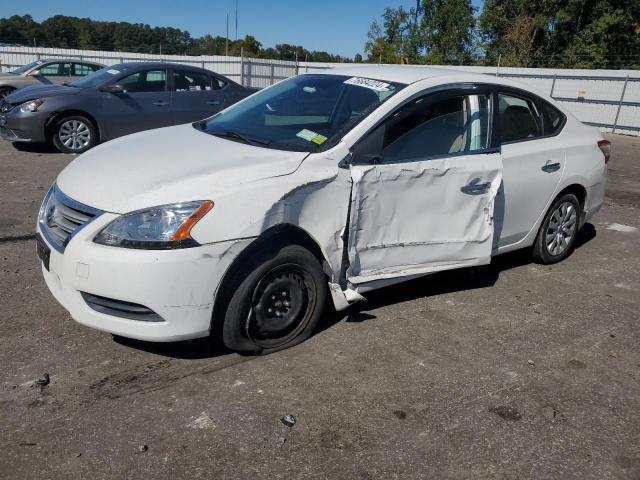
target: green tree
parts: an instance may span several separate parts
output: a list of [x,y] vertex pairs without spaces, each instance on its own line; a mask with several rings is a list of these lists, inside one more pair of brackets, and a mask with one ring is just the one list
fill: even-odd
[[486,63],[495,64],[500,56],[502,65],[577,68],[628,68],[640,64],[640,3],[636,0],[485,0],[483,11],[480,17],[480,32],[485,47]]
[[418,45],[426,51],[425,63],[436,64],[464,64],[470,60],[470,53],[472,46],[472,33],[475,23],[472,4],[470,0],[422,0],[422,17],[417,35],[421,41]]
[[134,24],[126,22],[109,22],[95,21],[88,18],[80,18],[57,15],[40,23],[36,22],[29,15],[0,18],[0,43],[6,43],[32,46],[35,42],[38,46],[51,47],[76,48],[113,51],[117,50],[130,52],[197,55],[224,55],[228,44],[229,54],[239,56],[242,50],[247,57],[254,57],[293,60],[297,57],[301,61],[306,59],[327,62],[342,62],[351,60],[323,51],[309,51],[302,46],[284,43],[271,48],[263,48],[262,44],[252,35],[248,35],[242,40],[228,41],[224,37],[207,34],[198,38],[192,38],[190,32],[170,27],[152,27],[146,24]]

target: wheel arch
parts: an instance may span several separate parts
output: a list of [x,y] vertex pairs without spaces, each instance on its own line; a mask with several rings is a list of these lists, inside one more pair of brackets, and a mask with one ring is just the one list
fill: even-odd
[[215,294],[211,324],[211,332],[214,333],[217,328],[221,328],[221,322],[216,321],[224,318],[224,309],[227,302],[229,285],[236,276],[246,258],[266,249],[275,252],[277,248],[287,245],[299,245],[307,249],[317,258],[321,265],[328,282],[331,277],[331,268],[322,249],[319,244],[307,231],[300,227],[289,223],[284,223],[270,227],[259,235],[236,256],[224,273]]
[[575,195],[579,201],[580,207],[580,225],[581,227],[585,217],[585,210],[587,203],[587,190],[584,186],[579,183],[571,183],[561,190],[560,190],[551,203],[549,209],[557,199],[563,195],[570,193]]
[[45,122],[45,135],[48,140],[51,140],[52,130],[54,125],[57,120],[62,117],[67,116],[79,115],[85,117],[91,121],[97,133],[98,138],[97,141],[99,142],[102,136],[100,126],[94,116],[83,110],[79,109],[70,109],[57,112],[53,113],[49,116]]

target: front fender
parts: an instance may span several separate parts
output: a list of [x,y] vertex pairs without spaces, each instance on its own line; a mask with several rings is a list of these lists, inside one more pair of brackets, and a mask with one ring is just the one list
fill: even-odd
[[255,238],[274,226],[285,224],[295,225],[310,235],[319,246],[335,274],[339,271],[343,247],[342,236],[346,223],[351,184],[349,171],[337,168],[337,162],[330,158],[312,154],[297,171],[291,174],[264,179],[239,186],[238,190],[224,194],[219,197],[213,195],[214,209],[193,228],[192,235],[195,240],[204,244],[243,238]]

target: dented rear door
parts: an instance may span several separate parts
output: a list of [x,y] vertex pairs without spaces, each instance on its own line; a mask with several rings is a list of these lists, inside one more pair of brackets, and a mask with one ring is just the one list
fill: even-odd
[[[378,157],[369,153],[365,157],[375,157],[375,164],[351,164],[352,188],[348,250],[349,256],[348,281],[356,287],[367,282],[428,273],[442,270],[490,263],[494,232],[494,204],[502,179],[502,162],[500,152],[491,148],[491,98],[484,99],[481,125],[477,99],[446,99],[448,103],[433,103],[442,100],[442,94],[424,106],[415,104],[414,108],[427,108],[426,112],[400,110],[381,135],[386,144]],[[413,129],[405,123],[403,133],[389,139],[389,131],[396,132],[401,127],[402,115],[414,123],[416,118],[432,118]],[[436,152],[435,156],[418,157],[423,150],[427,155]],[[444,154],[437,149],[459,151]],[[486,140],[479,142],[478,135],[484,135]]]

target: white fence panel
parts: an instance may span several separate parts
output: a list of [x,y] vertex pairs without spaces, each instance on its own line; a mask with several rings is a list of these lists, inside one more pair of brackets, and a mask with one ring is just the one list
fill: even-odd
[[[473,66],[429,66],[425,68],[440,68],[475,72],[507,77],[533,89],[552,96],[582,121],[598,127],[602,130],[640,135],[640,71],[562,69],[505,68]],[[119,63],[140,61],[181,63],[205,68],[226,76],[248,87],[262,88],[298,73],[311,73],[343,65],[334,63],[317,63],[221,56],[158,55],[126,52],[111,52],[83,50],[1,46],[0,51],[0,72],[10,70],[38,59],[53,58],[74,58],[94,61],[108,65]]]

